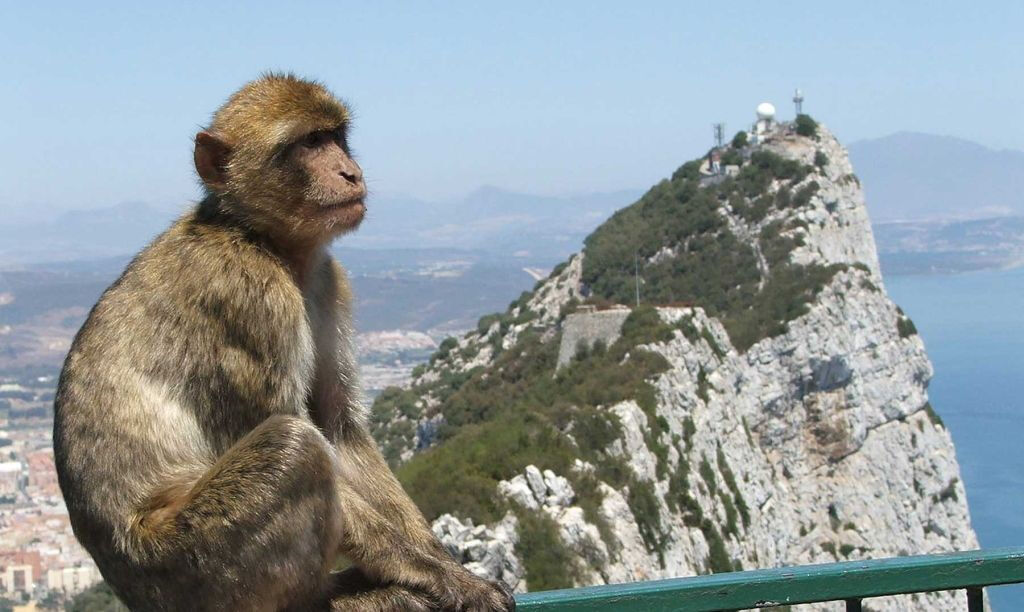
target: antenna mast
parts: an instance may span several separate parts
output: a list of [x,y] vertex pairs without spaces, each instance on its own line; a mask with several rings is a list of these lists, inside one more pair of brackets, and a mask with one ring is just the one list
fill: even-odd
[[635,264],[635,292],[636,306],[638,307],[640,304],[640,298],[639,285],[640,283],[638,269],[638,252],[635,252],[634,262]]

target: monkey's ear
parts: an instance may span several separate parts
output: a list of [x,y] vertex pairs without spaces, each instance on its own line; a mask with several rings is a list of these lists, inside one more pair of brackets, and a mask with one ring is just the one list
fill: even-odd
[[231,149],[226,142],[206,130],[197,133],[195,140],[194,160],[197,172],[208,188],[218,192],[226,186],[227,176],[226,167],[230,158]]

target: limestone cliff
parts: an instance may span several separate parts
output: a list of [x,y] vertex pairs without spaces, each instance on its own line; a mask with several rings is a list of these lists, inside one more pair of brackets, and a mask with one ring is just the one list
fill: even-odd
[[[451,550],[478,573],[501,578],[519,589],[643,580],[733,570],[977,548],[951,437],[929,405],[926,390],[933,369],[912,324],[885,293],[859,182],[842,147],[822,125],[814,138],[798,136],[784,123],[762,145],[726,152],[734,168],[727,177],[706,177],[689,163],[588,238],[586,248],[500,315],[483,318],[477,330],[446,344],[407,390],[390,390],[375,404],[375,430],[399,474]],[[872,601],[872,609],[951,609],[952,594]],[[635,293],[634,256],[641,258],[641,303],[629,316],[605,308]],[[560,582],[540,576],[560,563],[568,567]],[[597,309],[592,314],[578,309],[587,300]]]

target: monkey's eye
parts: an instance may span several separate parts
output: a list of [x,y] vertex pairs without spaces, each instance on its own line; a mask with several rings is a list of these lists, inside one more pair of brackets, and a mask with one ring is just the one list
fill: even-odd
[[316,148],[321,146],[326,143],[330,136],[323,131],[315,131],[308,134],[300,141],[303,146],[310,148]]
[[339,127],[338,129],[334,130],[331,134],[332,139],[341,147],[344,149],[347,149],[347,137],[346,132],[344,127]]

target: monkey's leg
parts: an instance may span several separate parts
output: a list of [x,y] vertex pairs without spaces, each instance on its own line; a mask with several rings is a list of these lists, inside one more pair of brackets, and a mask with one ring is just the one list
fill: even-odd
[[142,575],[126,577],[123,589],[135,595],[128,604],[137,609],[206,610],[274,610],[322,601],[330,585],[330,569],[335,560],[340,536],[338,497],[335,493],[337,457],[315,425],[299,417],[272,416],[230,448],[186,494],[143,516],[135,529],[144,567]]
[[329,606],[330,611],[347,612],[389,612],[394,611],[427,612],[438,608],[425,593],[397,585],[379,585],[370,580],[357,568],[351,568],[343,572],[334,574],[334,585],[330,595]]

